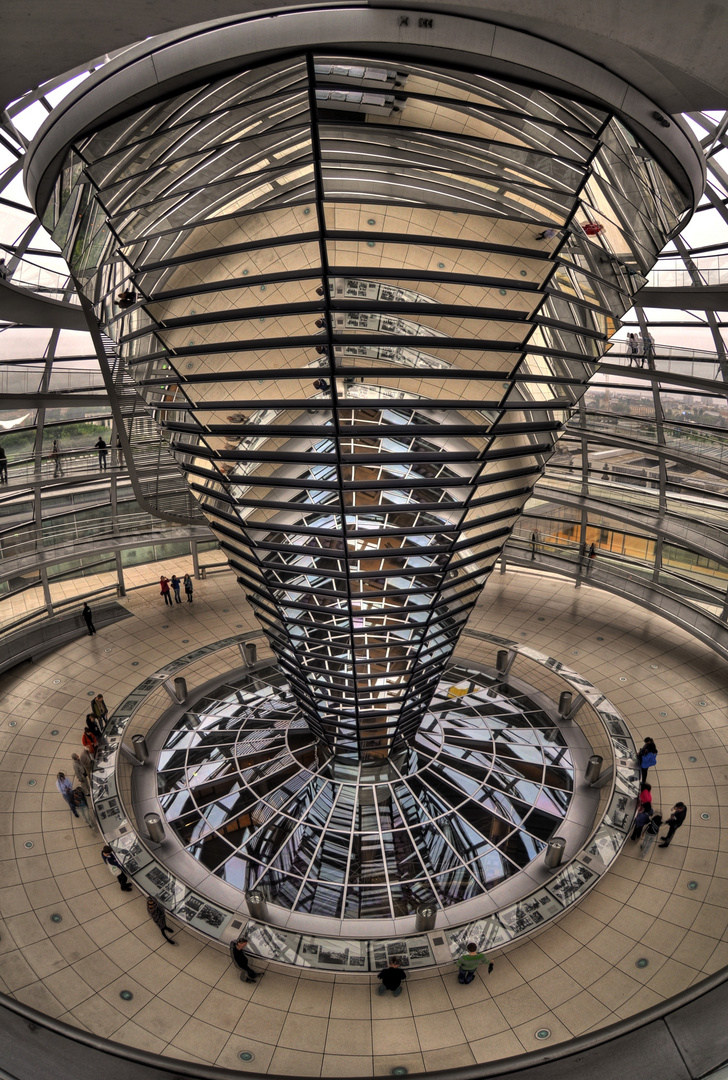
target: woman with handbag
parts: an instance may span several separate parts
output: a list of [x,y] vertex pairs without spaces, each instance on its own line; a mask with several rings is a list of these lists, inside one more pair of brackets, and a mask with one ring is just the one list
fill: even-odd
[[131,891],[132,887],[127,878],[121,866],[109,845],[105,845],[102,849],[102,858],[113,876],[117,877],[122,891]]

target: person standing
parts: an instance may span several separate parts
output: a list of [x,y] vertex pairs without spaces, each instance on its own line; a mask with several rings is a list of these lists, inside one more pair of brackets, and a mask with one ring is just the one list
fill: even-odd
[[657,753],[656,745],[651,737],[645,737],[644,745],[639,750],[637,756],[639,767],[641,771],[641,785],[642,789],[646,785],[648,769],[656,765]]
[[633,829],[631,836],[631,840],[635,842],[641,839],[643,830],[650,822],[652,815],[652,811],[651,804],[646,804],[641,807],[634,820]]
[[118,878],[120,885],[121,891],[131,891],[132,887],[114,853],[109,845],[105,845],[102,849],[102,858],[112,875]]
[[175,602],[179,605],[181,602],[181,597],[180,593],[181,587],[181,583],[179,577],[175,574],[173,574],[171,580],[171,585],[174,592]]
[[90,778],[89,773],[82,763],[78,754],[74,753],[72,756],[74,775],[79,785],[85,794],[90,794]]
[[63,476],[63,472],[62,457],[59,445],[58,439],[54,439],[50,456],[54,463],[54,478],[56,477]]
[[230,948],[231,957],[234,963],[240,970],[240,980],[249,983],[255,982],[259,976],[250,966],[245,951],[248,941],[244,936],[238,940],[231,943]]
[[69,806],[74,817],[78,818],[79,816],[76,810],[73,795],[73,786],[69,778],[62,772],[58,772],[57,777],[57,789]]
[[174,933],[166,922],[165,912],[154,897],[147,897],[147,911],[152,920],[160,929],[165,940],[166,941],[176,946],[178,943],[166,935]]
[[[82,744],[91,757],[94,759],[98,748],[98,738],[93,729],[89,724],[88,716],[86,726],[82,735]],[[90,720],[93,721],[93,716]]]
[[677,829],[681,827],[686,818],[687,812],[687,806],[682,802],[677,802],[672,808],[670,816],[667,820],[668,832],[658,845],[659,847],[664,848],[668,847]]
[[184,589],[186,594],[188,604],[193,602],[193,583],[190,575],[186,573],[183,578]]
[[642,842],[639,848],[644,856],[648,853],[657,835],[662,824],[662,817],[659,813],[655,813],[644,828]]
[[481,964],[488,963],[488,973],[492,971],[494,966],[483,953],[479,952],[476,943],[469,943],[466,947],[466,952],[458,960],[458,982],[462,984],[469,984],[475,979],[475,972]]
[[89,636],[93,636],[97,632],[93,623],[92,613],[88,603],[84,603],[82,610],[82,614],[87,626]]
[[160,593],[163,597],[166,605],[172,606],[172,602],[169,585],[169,580],[163,574],[160,578]]
[[650,784],[645,783],[643,786],[638,798],[638,809],[643,810],[645,809],[652,813],[652,788]]
[[81,764],[86,771],[90,781],[93,769],[93,759],[84,746],[81,751],[79,758]]
[[103,696],[99,693],[94,698],[92,702],[92,713],[102,734],[104,732],[108,716],[108,711]]
[[84,792],[81,787],[75,787],[72,794],[74,805],[80,812],[86,823],[90,828],[94,829],[94,824],[90,815],[90,809]]
[[402,991],[402,982],[406,980],[407,976],[405,972],[400,968],[398,957],[392,957],[389,961],[389,965],[381,970],[376,977],[382,982],[377,992],[381,996],[388,990],[392,992],[395,997],[399,996]]
[[98,451],[99,470],[103,471],[107,469],[107,444],[101,435],[94,446]]
[[8,481],[7,464],[7,457],[4,448],[0,447],[0,483],[5,483],[6,485]]

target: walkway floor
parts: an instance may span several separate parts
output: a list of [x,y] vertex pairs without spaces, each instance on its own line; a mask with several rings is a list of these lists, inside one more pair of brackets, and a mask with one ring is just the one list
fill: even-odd
[[[100,860],[100,837],[72,818],[55,787],[55,773],[69,768],[91,695],[101,690],[112,708],[131,687],[167,660],[254,623],[231,573],[197,583],[195,604],[165,610],[156,587],[131,594],[127,602],[135,616],[0,679],[0,915],[0,988],[38,1009],[119,1042],[186,1059],[244,1069],[239,1052],[254,1053],[247,1069],[284,1074],[335,1076],[385,1074],[398,1064],[416,1072],[488,1061],[543,1047],[535,1032],[548,1027],[551,1045],[641,1011],[728,964],[728,828],[722,829],[728,798],[728,668],[713,653],[667,623],[605,593],[525,572],[492,578],[471,626],[507,636],[562,659],[599,686],[625,714],[637,738],[652,734],[660,751],[653,782],[654,804],[665,809],[681,798],[689,804],[689,819],[668,850],[654,849],[644,861],[629,849],[578,907],[539,936],[496,956],[495,972],[467,987],[457,984],[453,971],[413,974],[400,998],[379,998],[368,977],[310,974],[270,968],[256,985],[240,984],[226,954],[179,929],[176,948],[162,941],[137,891],[122,893]],[[131,1002],[120,999],[121,990],[133,991]],[[153,582],[155,566],[143,570]]]

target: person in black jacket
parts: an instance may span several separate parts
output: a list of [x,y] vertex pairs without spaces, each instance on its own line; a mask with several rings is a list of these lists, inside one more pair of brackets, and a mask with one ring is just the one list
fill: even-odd
[[84,603],[82,610],[82,614],[87,626],[89,636],[93,636],[97,632],[93,623],[92,613],[88,603]]
[[250,966],[245,951],[248,942],[246,938],[242,937],[237,941],[232,942],[230,946],[230,951],[233,962],[240,970],[240,980],[249,983],[255,982],[259,975]]
[[664,848],[668,847],[673,837],[676,830],[681,827],[686,818],[687,812],[687,806],[682,802],[677,802],[672,808],[670,817],[667,820],[668,828],[668,832],[658,846]]
[[401,984],[407,977],[406,973],[400,969],[398,957],[391,957],[388,966],[384,968],[378,974],[378,979],[382,982],[377,993],[382,996],[387,990],[391,991],[395,997],[400,995],[402,990]]

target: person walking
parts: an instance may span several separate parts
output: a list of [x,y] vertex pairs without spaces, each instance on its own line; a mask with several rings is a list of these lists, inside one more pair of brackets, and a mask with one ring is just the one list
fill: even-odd
[[4,448],[0,447],[0,483],[7,484],[8,480],[7,465],[7,457]]
[[58,440],[54,438],[50,455],[51,459],[54,463],[54,478],[56,477],[63,476],[63,472],[62,457]]
[[488,973],[492,972],[494,966],[484,954],[479,951],[475,943],[469,943],[466,947],[466,952],[458,960],[458,982],[462,984],[469,984],[475,979],[475,972],[479,966],[487,962],[488,964]]
[[388,966],[382,969],[377,976],[381,983],[377,991],[379,995],[383,995],[387,991],[391,991],[395,997],[399,996],[402,991],[402,982],[406,980],[407,976],[405,972],[400,968],[398,957],[392,957],[389,961]]
[[171,944],[176,946],[178,943],[166,935],[173,933],[172,929],[166,923],[165,911],[154,897],[147,897],[147,910],[149,915],[152,920],[160,929],[165,940]]
[[132,887],[114,853],[109,845],[105,845],[102,849],[102,858],[112,875],[118,878],[120,885],[121,891],[131,891]]
[[88,603],[84,603],[82,610],[82,615],[86,623],[89,636],[93,636],[97,632],[93,623],[93,618],[91,610]]
[[90,783],[93,769],[93,758],[89,753],[85,746],[81,751],[79,758],[80,763],[86,771]]
[[88,826],[93,829],[94,825],[91,815],[89,806],[86,795],[81,787],[75,787],[72,794],[74,806],[78,810]]
[[179,605],[181,602],[181,597],[180,593],[181,587],[181,582],[179,578],[176,574],[173,574],[171,580],[171,585],[174,592],[175,602]]
[[58,772],[56,785],[59,792],[62,796],[69,806],[74,817],[79,817],[75,805],[73,795],[73,786],[71,780],[62,772]]
[[160,578],[160,595],[162,595],[164,599],[165,605],[172,606],[172,602],[169,585],[169,580],[163,574]]
[[78,784],[85,794],[90,794],[90,777],[89,773],[82,763],[78,753],[73,753],[72,758],[74,775]]
[[186,573],[183,578],[183,583],[188,603],[193,603],[193,583],[190,575]]
[[104,437],[100,437],[94,446],[98,451],[99,470],[103,471],[107,469],[107,444],[103,438]]
[[108,711],[103,696],[99,693],[94,698],[92,702],[92,713],[102,734],[105,728],[108,716]]
[[648,769],[656,765],[657,755],[657,749],[654,740],[650,737],[645,737],[644,745],[639,750],[637,756],[639,767],[641,771],[641,785],[642,789],[646,785]]
[[240,971],[240,980],[248,983],[252,983],[256,981],[260,973],[255,972],[250,966],[245,951],[248,941],[244,936],[230,944],[230,952],[233,962]]
[[677,829],[681,827],[686,819],[687,811],[686,805],[682,802],[678,802],[672,807],[670,816],[667,820],[668,832],[658,845],[659,847],[664,848],[669,846]]

